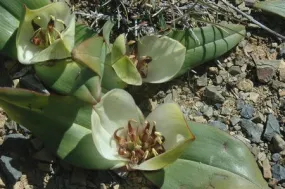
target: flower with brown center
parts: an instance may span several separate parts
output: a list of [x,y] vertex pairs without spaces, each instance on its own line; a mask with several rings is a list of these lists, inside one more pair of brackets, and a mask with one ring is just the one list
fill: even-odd
[[99,153],[105,158],[113,162],[113,168],[117,168],[125,166],[129,169],[152,170],[160,169],[176,160],[181,154],[190,141],[193,141],[195,138],[191,132],[178,105],[174,103],[170,103],[162,104],[151,113],[144,119],[143,115],[135,103],[131,95],[125,91],[120,89],[114,89],[104,95],[99,103],[94,106],[91,118],[92,128],[92,134],[94,143]]

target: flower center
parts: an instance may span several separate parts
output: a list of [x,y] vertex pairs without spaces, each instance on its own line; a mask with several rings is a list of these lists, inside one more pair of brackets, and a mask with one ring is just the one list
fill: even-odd
[[138,123],[134,120],[129,120],[128,125],[127,132],[121,132],[120,136],[118,136],[118,131],[125,128],[121,128],[117,129],[114,133],[114,137],[117,143],[118,147],[118,154],[121,156],[130,160],[129,165],[130,166],[139,164],[147,160],[160,154],[165,152],[165,149],[163,145],[165,138],[161,133],[156,131],[156,122],[153,122],[152,129],[150,122],[146,121],[143,126],[133,127],[131,123]]
[[131,53],[130,53],[129,57],[133,62],[136,66],[136,67],[142,78],[146,78],[148,73],[148,64],[152,61],[152,57],[148,56],[142,56],[139,60],[136,54],[137,54],[137,47],[135,42],[131,41],[128,44],[129,48],[131,49]]
[[[65,25],[64,21],[55,18],[54,16],[50,15],[50,19],[46,27],[47,28],[43,28],[36,22],[38,22],[42,19],[41,18],[40,16],[35,17],[32,21],[31,23],[34,31],[32,38],[30,39],[31,43],[42,48],[46,48],[52,44],[57,39],[61,38],[61,32],[66,29],[66,25]],[[55,22],[56,22],[60,23],[63,27],[63,29],[64,30],[60,31],[55,27]]]

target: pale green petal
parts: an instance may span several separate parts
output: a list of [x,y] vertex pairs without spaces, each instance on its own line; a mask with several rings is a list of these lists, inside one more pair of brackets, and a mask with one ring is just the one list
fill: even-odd
[[91,115],[92,135],[93,140],[96,147],[99,153],[105,158],[112,161],[112,160],[115,161],[114,166],[117,164],[124,166],[127,162],[127,160],[123,158],[121,158],[118,154],[117,145],[113,139],[112,141],[112,135],[106,131],[104,127],[101,124],[99,115],[93,110]]
[[168,81],[174,77],[180,70],[183,64],[185,58],[186,48],[179,42],[166,36],[162,37],[156,36],[144,36],[138,43],[138,51],[139,57],[149,56],[153,59],[148,65],[148,70],[147,77],[143,78],[143,82],[156,83],[160,83]]
[[154,121],[156,122],[156,127],[157,131],[161,132],[163,136],[165,136],[166,140],[164,144],[164,146],[167,150],[172,148],[180,142],[184,140],[189,138],[194,139],[194,135],[191,132],[186,121],[182,112],[181,111],[179,106],[175,103],[166,103],[157,107],[154,111],[150,113],[146,119],[151,122]]
[[133,169],[146,170],[157,170],[162,168],[170,164],[180,157],[188,143],[194,140],[195,138],[191,132],[178,105],[174,103],[168,103],[161,105],[152,112],[146,119],[151,122],[156,120],[156,130],[162,134],[165,138],[165,142],[163,146],[166,148],[166,152],[156,157],[150,159],[144,162],[139,165],[132,167]]
[[138,108],[132,96],[127,92],[121,89],[113,89],[105,94],[102,98],[100,102],[94,106],[94,108],[100,119],[100,122],[103,128],[111,135],[113,135],[116,130],[122,127],[126,127],[129,120],[133,119],[139,122],[139,123],[143,123],[144,120],[141,112]]
[[112,47],[111,58],[111,63],[113,64],[121,58],[126,54],[126,41],[125,36],[126,35],[122,34],[118,36],[115,41]]
[[[49,60],[52,59],[61,59],[72,56],[70,53],[74,45],[75,23],[75,15],[70,13],[70,9],[66,3],[60,2],[52,3],[46,6],[39,9],[31,10],[27,8],[25,10],[25,15],[22,20],[17,34],[16,41],[18,59],[21,63],[26,64],[32,64],[36,62]],[[41,18],[38,24],[45,28],[50,20],[50,16],[54,16],[56,19],[60,19],[65,23],[67,27],[61,34],[62,38],[60,39],[56,39],[53,44],[48,47],[44,49],[32,44],[30,41],[32,39],[34,32],[32,25],[32,20],[38,16]],[[63,24],[55,21],[55,28],[63,28]]]

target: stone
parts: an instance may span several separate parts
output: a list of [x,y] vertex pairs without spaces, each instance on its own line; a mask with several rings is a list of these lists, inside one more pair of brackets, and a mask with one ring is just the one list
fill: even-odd
[[272,88],[276,90],[280,89],[284,89],[285,87],[285,83],[284,82],[276,81],[278,80],[273,80],[271,84]]
[[240,80],[237,84],[237,88],[242,91],[247,92],[251,91],[253,87],[253,82],[251,80],[247,79],[244,79]]
[[264,161],[266,159],[266,155],[265,152],[259,152],[257,157],[259,161]]
[[255,110],[251,105],[247,104],[245,104],[242,108],[240,113],[241,117],[248,119],[252,118],[254,114]]
[[82,186],[86,186],[86,174],[84,170],[83,169],[75,168],[74,169],[72,172],[71,179],[71,184],[79,185]]
[[235,125],[234,128],[235,131],[240,131],[241,130],[241,126],[237,125]]
[[215,81],[214,79],[215,84],[219,85],[220,84],[223,82],[223,78],[219,75],[215,78]]
[[241,127],[243,131],[245,131],[246,134],[249,140],[251,140],[253,142],[257,143],[261,142],[261,136],[263,131],[262,128],[258,127],[256,124],[251,121],[246,119],[242,119],[241,122]]
[[273,153],[271,157],[274,162],[280,161],[279,160],[281,156],[279,153],[274,153],[274,155]]
[[21,172],[14,167],[12,166],[14,165],[10,163],[13,161],[13,158],[6,156],[2,155],[0,158],[0,164],[1,172],[5,175],[3,175],[8,183],[9,184],[14,184],[21,178],[22,174],[22,172]]
[[219,73],[219,69],[216,67],[209,67],[209,70],[208,68],[209,73],[214,74],[218,74]]
[[259,94],[254,92],[250,92],[249,95],[249,100],[254,101],[252,102],[257,102],[258,98],[259,98]]
[[15,121],[11,120],[12,121],[6,121],[5,123],[5,127],[9,129],[10,130],[17,130],[17,123]]
[[228,107],[222,107],[221,111],[221,115],[225,115],[226,116],[231,114],[232,110],[232,108]]
[[277,68],[279,67],[280,61],[281,60],[262,60],[257,62],[257,66],[256,70],[257,78],[261,83],[267,83],[272,80],[273,77],[276,73]]
[[266,128],[264,134],[265,135],[263,135],[266,140],[271,141],[271,140],[275,133],[276,134],[280,134],[280,126],[278,121],[274,115],[273,114],[269,114],[267,117]]
[[198,87],[202,87],[207,86],[207,73],[206,73],[200,77],[196,80],[196,84]]
[[221,94],[221,92],[219,92],[215,86],[210,86],[206,87],[206,88],[204,92],[204,94],[208,101],[212,102],[213,103],[222,103],[226,100],[225,99]]
[[193,119],[195,122],[202,123],[207,123],[207,120],[202,116],[194,116]]
[[228,72],[232,75],[234,76],[239,74],[242,73],[241,68],[238,66],[233,66],[229,68]]
[[219,121],[210,121],[209,124],[221,130],[226,131],[228,130],[228,126],[225,124]]
[[277,153],[278,152],[285,150],[285,142],[279,134],[275,134],[272,139],[273,146]]
[[279,69],[278,67],[279,75],[279,79],[282,83],[283,82],[285,81],[285,63],[283,60],[280,64]]
[[232,117],[231,117],[230,121],[232,126],[234,126],[239,123],[241,119],[239,117],[235,116],[234,116]]
[[245,104],[246,103],[242,100],[238,99],[237,101],[236,99],[236,108],[237,110],[241,110]]
[[276,164],[272,166],[272,177],[276,179],[278,182],[285,179],[285,167],[284,167],[279,164]]
[[208,107],[208,108],[203,111],[203,115],[209,119],[212,117],[214,112],[213,107],[209,106]]
[[272,178],[271,166],[268,159],[267,158],[263,161],[262,165],[263,171],[263,176],[265,179],[269,179]]

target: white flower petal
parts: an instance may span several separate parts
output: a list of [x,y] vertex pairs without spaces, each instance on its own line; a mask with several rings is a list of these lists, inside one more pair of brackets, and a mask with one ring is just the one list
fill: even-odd
[[147,77],[142,79],[144,82],[155,83],[160,83],[168,81],[174,77],[180,70],[184,62],[185,58],[186,48],[179,42],[166,36],[162,37],[156,36],[145,36],[138,42],[138,51],[139,57],[145,56],[149,56],[153,59],[148,65],[148,70]]
[[[70,53],[74,45],[75,25],[75,15],[70,13],[70,9],[66,3],[60,2],[52,3],[48,5],[38,9],[32,10],[26,8],[25,16],[21,22],[17,35],[16,40],[18,59],[21,63],[26,64],[32,64],[40,61],[44,61],[52,59],[60,59],[72,56]],[[54,16],[56,20],[57,19],[62,20],[66,24],[67,28],[61,32],[62,39],[56,39],[53,44],[43,50],[41,47],[35,45],[30,42],[34,34],[34,30],[32,26],[32,20],[39,16],[40,18],[39,23],[44,30],[50,20],[50,16]],[[63,28],[63,24],[55,21],[55,28]]]
[[175,103],[166,103],[159,106],[151,113],[149,115],[146,119],[151,122],[154,121],[156,122],[156,130],[162,133],[166,140],[165,139],[164,147],[168,150],[174,147],[180,143],[183,143],[183,141],[189,139],[189,138],[194,139],[194,135],[191,132],[186,121],[182,112],[181,111],[179,106]]

